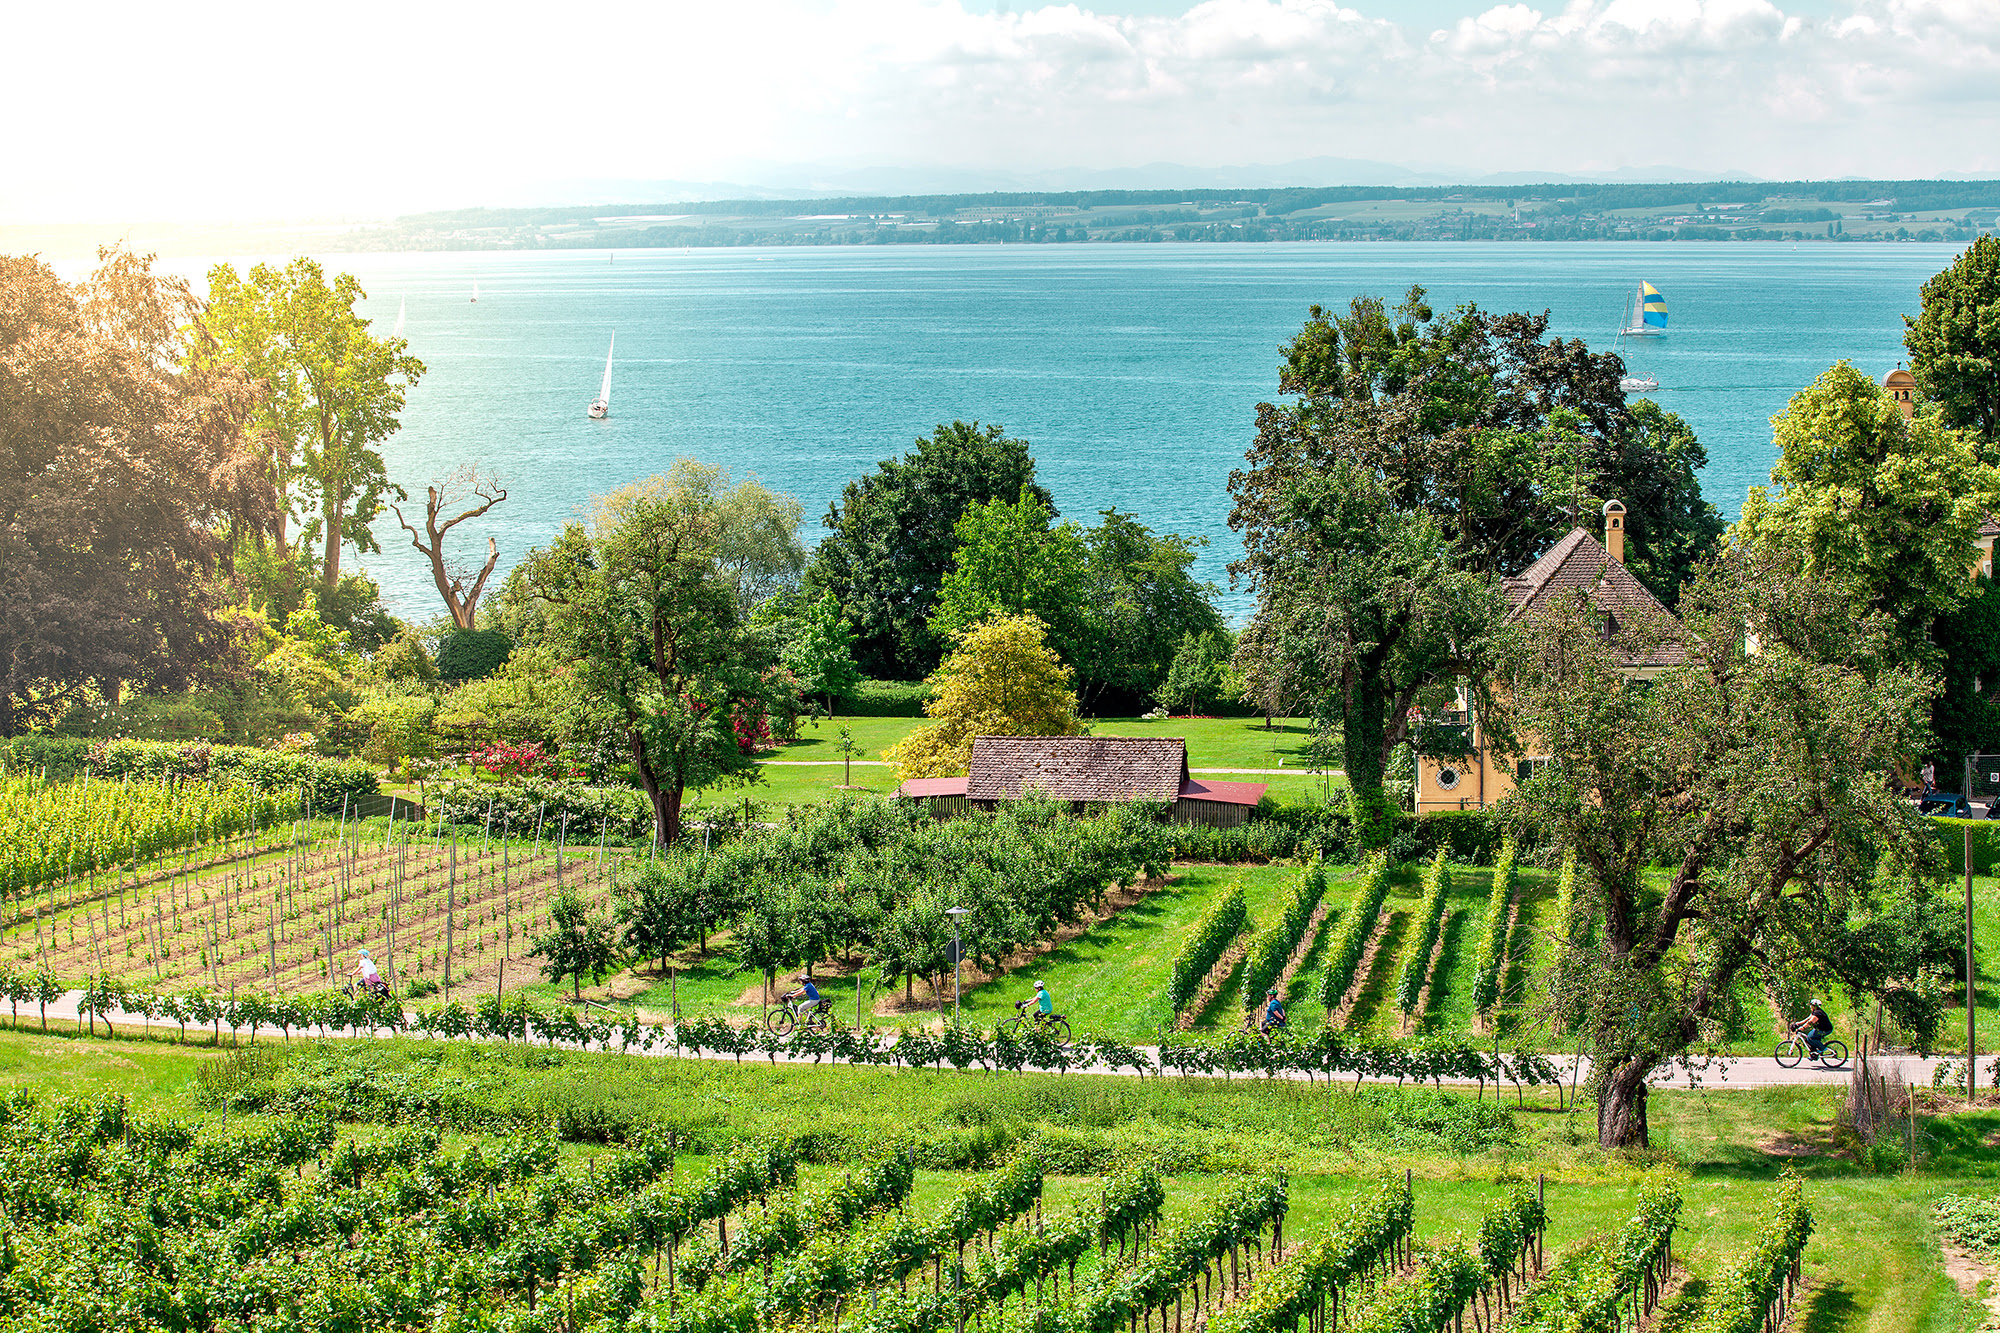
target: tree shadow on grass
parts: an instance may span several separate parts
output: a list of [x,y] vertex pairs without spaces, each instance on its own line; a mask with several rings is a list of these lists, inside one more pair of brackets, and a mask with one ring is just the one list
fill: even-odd
[[1454,965],[1464,947],[1468,921],[1484,914],[1468,910],[1456,910],[1447,917],[1441,936],[1441,944],[1417,1031],[1425,1034],[1463,1027],[1466,1015],[1454,1015],[1450,1010],[1459,996],[1458,986],[1468,979],[1453,977]]
[[1862,1326],[1862,1310],[1854,1295],[1840,1278],[1834,1276],[1805,1296],[1806,1312],[1802,1323],[1795,1318],[1787,1320],[1788,1326],[1801,1328],[1804,1333],[1830,1333]]
[[1376,1025],[1390,1032],[1395,1028],[1394,1014],[1385,1012],[1393,1007],[1393,990],[1403,944],[1412,914],[1408,909],[1392,912],[1382,931],[1370,970],[1363,979],[1345,1025],[1348,1030],[1360,1030]]

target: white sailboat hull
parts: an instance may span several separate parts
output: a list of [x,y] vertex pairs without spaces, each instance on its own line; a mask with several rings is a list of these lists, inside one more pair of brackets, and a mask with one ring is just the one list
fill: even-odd
[[609,402],[601,398],[592,400],[589,406],[587,414],[590,419],[597,420],[605,419],[609,413]]

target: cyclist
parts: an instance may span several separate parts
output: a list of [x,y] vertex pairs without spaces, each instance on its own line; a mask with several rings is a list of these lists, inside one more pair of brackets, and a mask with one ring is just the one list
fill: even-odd
[[355,974],[363,990],[384,997],[389,994],[389,989],[366,948],[359,950]]
[[1269,1033],[1272,1029],[1285,1027],[1287,1022],[1285,1008],[1277,990],[1273,987],[1267,990],[1265,1010],[1259,1024],[1259,1033]]
[[1821,1001],[1815,997],[1810,1003],[1808,1017],[1792,1025],[1792,1031],[1803,1033],[1806,1043],[1816,1059],[1821,1055],[1825,1038],[1833,1032],[1833,1023],[1825,1012]]
[[800,987],[782,998],[789,1000],[797,1000],[796,1011],[798,1019],[803,1022],[821,1003],[821,996],[809,975],[802,974],[795,979],[801,983]]
[[1036,994],[1036,1013],[1039,1021],[1046,1024],[1053,1015],[1053,1003],[1052,996],[1047,990],[1042,981],[1038,980],[1033,984]]

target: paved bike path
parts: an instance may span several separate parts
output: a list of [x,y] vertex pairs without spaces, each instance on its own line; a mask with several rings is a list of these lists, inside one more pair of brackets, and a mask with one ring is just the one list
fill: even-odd
[[[1699,1071],[1697,1086],[1710,1092],[1848,1082],[1851,1065],[1828,1069],[1809,1061],[1788,1069],[1769,1056],[1738,1056],[1716,1059]],[[1874,1071],[1885,1075],[1895,1068],[1905,1083],[1929,1086],[1938,1063],[1951,1057],[1922,1057],[1912,1054],[1885,1054],[1872,1060]],[[676,1051],[668,1025],[669,1040],[645,1051],[633,1046],[631,1055],[738,1062],[735,1055]],[[1589,1057],[1551,1056],[1565,1086],[1589,1077]],[[82,1023],[81,992],[71,991],[48,1007],[49,1018]],[[113,1012],[113,1028],[137,1026],[179,1034],[180,1023]],[[1652,1086],[1664,1089],[1689,1087],[1687,1074],[1667,1067],[1650,1080]],[[1110,1076],[1138,1077],[1129,1067],[1115,1070],[1099,1066],[1076,1066],[1069,1072]],[[342,1039],[383,1038],[393,1035],[384,1030],[365,1032],[347,1029],[332,1035]],[[1158,1046],[1135,1047],[1149,1062],[1153,1076],[1160,1076]],[[1191,1075],[1217,1079],[1262,1077],[1255,1070]],[[777,1063],[818,1064],[823,1060],[779,1054]],[[236,1040],[252,1039],[248,1028],[225,1029]],[[27,1023],[39,1022],[39,1009],[25,1009],[21,1017]],[[1474,1080],[1445,1078],[1443,1082],[1466,1087],[1477,1086]],[[1273,1077],[1307,1081],[1306,1074],[1288,1071]],[[284,1035],[268,1025],[260,1029],[266,1040]],[[1363,1082],[1398,1082],[1391,1077],[1364,1076]],[[411,1031],[405,1035],[417,1040],[444,1040]],[[751,1053],[742,1058],[769,1061],[764,1053]],[[581,1049],[576,1043],[560,1042],[564,1048]],[[1337,1080],[1354,1081],[1350,1074],[1334,1076]],[[214,1036],[213,1025],[200,1030]],[[597,1049],[617,1051],[616,1045]]]

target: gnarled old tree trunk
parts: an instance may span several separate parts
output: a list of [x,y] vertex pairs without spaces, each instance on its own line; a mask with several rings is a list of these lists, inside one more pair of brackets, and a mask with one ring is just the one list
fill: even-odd
[[1633,1059],[1620,1064],[1604,1076],[1598,1088],[1598,1130],[1600,1146],[1604,1148],[1643,1148],[1649,1146],[1647,1114],[1648,1077],[1655,1065],[1651,1059]]

